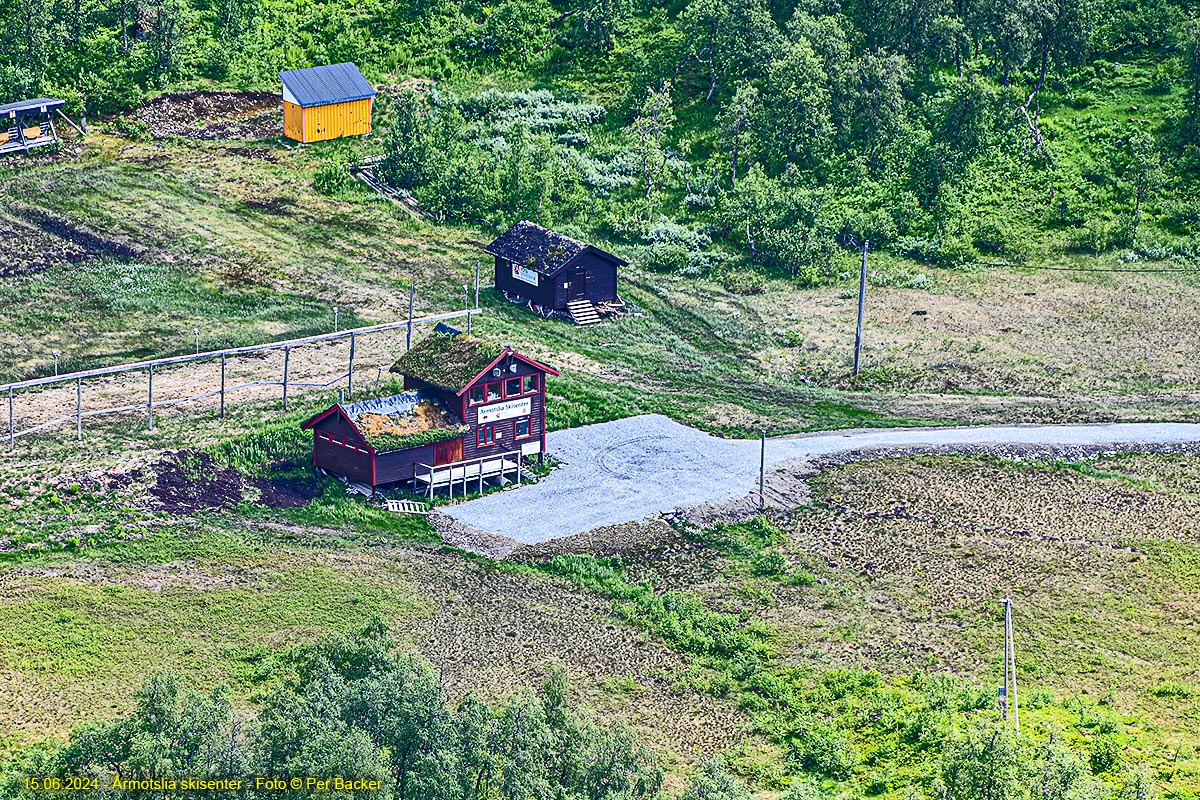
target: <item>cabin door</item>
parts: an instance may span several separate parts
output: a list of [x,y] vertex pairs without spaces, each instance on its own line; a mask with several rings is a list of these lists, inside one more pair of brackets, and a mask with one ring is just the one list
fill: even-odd
[[463,460],[463,438],[457,438],[434,443],[434,466],[440,466],[449,464]]
[[587,299],[587,272],[579,272],[574,275],[570,284],[569,295],[569,300]]

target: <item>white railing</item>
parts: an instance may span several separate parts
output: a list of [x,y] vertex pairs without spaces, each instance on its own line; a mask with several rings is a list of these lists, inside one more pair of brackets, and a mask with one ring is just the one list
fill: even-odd
[[503,478],[510,472],[515,472],[516,482],[519,486],[522,479],[521,470],[522,452],[518,450],[458,461],[442,465],[432,465],[420,463],[415,465],[414,490],[418,484],[428,485],[424,493],[432,500],[435,488],[447,487],[450,498],[454,498],[454,486],[461,484],[462,494],[465,498],[468,491],[468,482],[477,483],[477,490],[482,495],[484,479],[499,477]]

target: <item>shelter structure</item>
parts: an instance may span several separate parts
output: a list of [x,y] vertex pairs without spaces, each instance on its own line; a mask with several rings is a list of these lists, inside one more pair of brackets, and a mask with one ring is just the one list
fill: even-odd
[[282,82],[283,100],[284,132],[287,137],[303,143],[308,143],[371,133],[373,104],[377,92],[352,62],[282,72],[279,76]]
[[390,371],[403,376],[403,394],[345,405],[337,404],[301,424],[304,429],[314,431],[314,466],[373,489],[407,485],[422,493],[461,485],[464,492],[486,481],[513,476],[520,480],[522,459],[545,451],[545,377],[559,372],[506,346],[499,346],[442,326],[420,342],[397,361]]
[[50,98],[39,98],[0,106],[0,155],[21,151],[26,152],[34,148],[58,144],[60,141],[51,116],[65,105],[65,100]]
[[602,249],[550,230],[523,219],[483,249],[495,258],[495,287],[509,296],[532,303],[536,310],[565,311],[581,324],[599,321],[596,311],[596,305],[620,303],[617,288],[618,269],[629,262]]

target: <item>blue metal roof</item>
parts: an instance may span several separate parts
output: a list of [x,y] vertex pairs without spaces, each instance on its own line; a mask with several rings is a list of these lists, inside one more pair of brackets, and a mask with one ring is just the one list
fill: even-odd
[[0,116],[5,117],[12,117],[19,113],[36,110],[40,111],[44,107],[47,112],[63,107],[66,104],[64,100],[52,98],[40,98],[1,105],[0,106]]
[[302,108],[348,102],[372,98],[376,95],[376,91],[352,62],[282,72],[278,74],[284,86]]

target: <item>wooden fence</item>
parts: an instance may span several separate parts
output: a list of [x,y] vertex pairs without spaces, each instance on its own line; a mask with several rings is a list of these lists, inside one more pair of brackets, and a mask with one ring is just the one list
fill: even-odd
[[[84,418],[145,410],[148,430],[154,430],[154,409],[219,396],[219,416],[224,419],[227,393],[258,386],[275,386],[281,388],[282,409],[287,410],[289,389],[327,387],[345,382],[347,397],[353,398],[354,364],[357,338],[362,335],[407,328],[406,346],[411,347],[413,326],[467,317],[469,331],[472,317],[481,310],[476,308],[358,328],[296,339],[125,364],[40,378],[0,385],[0,397],[7,393],[8,409],[7,437],[10,451],[15,449],[16,439],[71,422],[75,423],[77,439],[82,439]],[[350,345],[346,371],[323,383],[290,381],[291,350],[298,347],[347,339]],[[17,431],[13,405],[18,392],[75,383],[76,412]],[[220,360],[220,380],[218,388],[181,398],[156,399],[154,389],[155,370],[170,366]],[[99,409],[83,410],[84,380],[135,372],[146,372],[146,400],[131,404]],[[226,363],[229,358],[281,350],[285,356],[280,380],[255,380],[230,386],[226,381]]]

